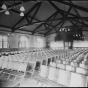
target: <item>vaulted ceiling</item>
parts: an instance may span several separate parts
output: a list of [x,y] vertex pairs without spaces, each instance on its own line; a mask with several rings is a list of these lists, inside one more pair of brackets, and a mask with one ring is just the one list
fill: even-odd
[[[83,31],[88,31],[88,1],[79,1],[63,0],[31,0],[12,0],[8,1],[6,0],[2,0],[4,1],[0,1],[0,7],[5,3],[10,13],[11,14],[7,15],[5,13],[5,9],[4,11],[1,7],[0,10],[0,31],[4,30],[1,28],[5,28],[4,31],[7,31],[16,32],[20,31],[20,33],[24,31],[25,32],[29,32],[33,35],[36,34],[40,34],[46,36],[53,33],[57,33],[61,27],[65,27],[74,29],[74,27],[79,28]],[[24,16],[20,16],[21,11],[20,10],[21,5],[23,5],[25,9],[24,14]]]

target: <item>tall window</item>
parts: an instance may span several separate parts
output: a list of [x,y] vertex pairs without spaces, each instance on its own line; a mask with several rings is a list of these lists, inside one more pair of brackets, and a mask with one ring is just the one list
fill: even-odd
[[6,36],[0,36],[0,48],[8,48],[8,37]]
[[0,48],[2,48],[2,36],[0,36]]
[[22,48],[29,47],[29,38],[26,36],[20,36],[19,39],[19,47]]
[[44,42],[42,38],[41,37],[37,37],[38,47],[42,48],[44,46]]

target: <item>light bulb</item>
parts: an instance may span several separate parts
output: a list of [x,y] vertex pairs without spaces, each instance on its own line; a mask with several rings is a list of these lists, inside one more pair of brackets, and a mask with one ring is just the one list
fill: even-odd
[[13,36],[14,36],[13,32],[12,35]]
[[60,30],[61,32],[61,29]]
[[8,10],[6,10],[5,13],[7,15],[9,15],[10,14]]
[[1,8],[5,10],[7,9],[6,5],[4,4],[6,3],[4,3]]
[[64,31],[64,27],[62,30]]
[[78,36],[78,34],[75,35]]
[[22,12],[21,11],[20,16],[24,16],[24,13]]
[[25,7],[24,9],[23,4],[20,8],[20,11],[25,11]]
[[70,31],[70,29],[67,30]]
[[67,30],[64,31],[67,32]]
[[80,37],[83,38],[83,37],[84,36]]

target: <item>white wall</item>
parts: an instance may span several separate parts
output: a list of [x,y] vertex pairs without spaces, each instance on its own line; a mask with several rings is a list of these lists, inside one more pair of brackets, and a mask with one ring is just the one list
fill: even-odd
[[[59,41],[55,42],[54,37],[55,39],[56,34],[50,34],[52,35],[49,35],[45,38],[47,39],[45,40],[50,42],[50,47],[62,47],[63,49],[64,45],[63,41]],[[85,37],[84,41],[73,41],[73,47],[88,47],[88,32],[83,32],[83,34]]]
[[[22,34],[18,33],[14,33],[14,37],[12,34],[13,33],[3,32],[1,33],[0,34],[0,35],[4,35],[8,36],[8,37],[9,47],[12,48],[18,48],[19,39],[18,41],[19,38],[18,37],[22,35],[22,36],[25,35],[23,36],[28,36],[29,38],[29,48],[34,48],[32,47],[39,48],[39,45],[35,38],[36,37],[40,37],[42,40],[42,46],[41,44],[40,48],[44,48],[46,45],[46,41],[45,37],[38,36],[30,35]],[[8,34],[9,34],[10,35],[8,35]]]
[[56,34],[50,34],[52,35],[48,35],[46,38],[46,42],[50,42],[50,47],[53,48],[64,48],[64,44],[63,41],[56,41],[55,43],[55,38]]
[[83,32],[83,34],[85,37],[84,41],[74,41],[73,43],[73,47],[88,47],[88,32]]

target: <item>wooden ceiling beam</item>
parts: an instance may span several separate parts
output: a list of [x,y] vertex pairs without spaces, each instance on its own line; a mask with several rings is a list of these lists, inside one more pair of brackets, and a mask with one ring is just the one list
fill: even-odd
[[57,26],[61,24],[63,21],[61,21],[57,24],[56,24],[54,28],[49,28],[48,31],[43,35],[45,36],[51,31],[56,28],[57,28]]
[[[53,22],[52,20],[50,23],[50,25],[48,25],[48,27],[47,30]],[[56,17],[58,13],[56,13],[53,18],[54,20],[55,18]],[[55,31],[57,31],[56,28]]]
[[66,5],[71,6],[79,10],[86,12],[88,12],[88,9],[84,7],[82,7],[77,5],[71,4],[62,0],[53,0],[56,1],[62,4]]
[[38,5],[38,3],[37,3],[24,15],[13,27],[12,31],[13,33],[16,29],[15,28],[25,17],[35,9]]
[[11,29],[13,28],[5,25],[1,25],[0,23],[0,27],[2,27]]
[[[33,18],[39,22],[36,23],[40,23],[45,21],[41,21],[36,18]],[[51,25],[49,26],[53,27],[55,26],[49,24],[48,22],[47,24],[48,20],[47,19],[47,22],[43,24]],[[31,18],[33,17],[29,16],[27,17]]]
[[[16,7],[21,6],[22,2],[16,2],[18,3],[14,3],[10,5],[8,5],[8,10],[10,10],[14,8],[18,8]],[[4,12],[6,10],[1,9],[0,12]],[[24,4],[27,2],[29,2],[25,0],[23,3]],[[3,5],[1,4],[0,4],[1,7]],[[14,10],[14,12],[15,12],[15,11]]]
[[39,2],[37,8],[32,17],[29,23],[32,23],[33,20],[36,15],[37,14],[40,7],[42,3],[43,2]]
[[[75,12],[76,12],[79,17],[81,18],[81,16],[80,15],[77,10],[77,9],[73,7]],[[84,23],[82,19],[81,19],[82,23],[83,26],[84,24]],[[70,0],[69,2],[73,5],[74,5]]]
[[[36,27],[33,31],[33,35],[34,34],[36,30],[44,24],[45,23],[40,24],[37,28]],[[47,21],[53,17],[57,12],[56,10],[56,12],[51,15],[51,16],[46,19],[46,21]],[[44,22],[45,21],[40,21],[43,22]]]
[[[69,12],[69,16],[70,15],[74,17],[78,17],[79,19],[79,16]],[[62,10],[60,11],[64,11],[62,12],[67,13],[66,11]],[[84,25],[88,25],[86,24],[84,23]],[[74,20],[75,22],[75,19],[71,19]],[[86,19],[82,19],[85,20],[86,22]],[[79,23],[80,23],[80,22],[79,21]]]
[[66,12],[65,18],[68,17],[69,12],[71,11],[72,7],[70,6],[67,13]]
[[[37,32],[47,30],[47,28],[45,29],[43,29],[35,32]],[[52,28],[48,28],[48,30],[48,31],[54,29]],[[59,22],[56,26],[60,24],[60,23],[63,21]],[[57,27],[53,27],[55,28]]]
[[48,0],[49,3],[59,12],[62,16],[63,17],[64,17],[64,13],[55,5],[52,1]]

